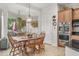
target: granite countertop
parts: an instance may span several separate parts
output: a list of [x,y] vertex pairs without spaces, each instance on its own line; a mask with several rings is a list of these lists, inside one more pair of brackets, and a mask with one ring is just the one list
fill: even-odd
[[65,43],[67,44],[65,45],[73,50],[77,51],[78,52],[79,52],[79,48],[71,47],[73,46],[68,44],[70,43]]

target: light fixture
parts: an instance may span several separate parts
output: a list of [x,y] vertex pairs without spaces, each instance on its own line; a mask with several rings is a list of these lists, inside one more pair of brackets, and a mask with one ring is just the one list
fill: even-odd
[[30,2],[29,4],[29,14],[27,20],[27,22],[31,22],[32,18],[30,14]]

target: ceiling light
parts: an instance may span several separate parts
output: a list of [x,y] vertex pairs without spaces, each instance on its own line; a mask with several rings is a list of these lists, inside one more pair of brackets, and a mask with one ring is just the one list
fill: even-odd
[[29,5],[29,14],[27,20],[27,22],[31,22],[32,20],[32,18],[30,14],[30,2]]

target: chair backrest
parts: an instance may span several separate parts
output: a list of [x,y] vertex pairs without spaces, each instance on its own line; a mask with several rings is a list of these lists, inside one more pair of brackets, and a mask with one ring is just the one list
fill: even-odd
[[33,38],[36,38],[37,36],[36,32],[35,34],[34,32],[32,35]]
[[40,35],[44,37],[45,37],[45,33],[43,32],[41,32]]
[[29,39],[28,41],[28,45],[30,48],[34,48],[35,46],[35,39]]
[[8,34],[8,38],[11,45],[12,46],[14,46],[15,42],[10,34]]
[[37,45],[42,45],[44,41],[45,35],[46,34],[41,33],[37,39],[36,38],[35,42]]
[[42,32],[40,33],[38,38],[39,38],[44,41],[45,35],[45,34],[46,33]]
[[34,44],[35,43],[35,39],[28,39],[28,41],[30,44]]

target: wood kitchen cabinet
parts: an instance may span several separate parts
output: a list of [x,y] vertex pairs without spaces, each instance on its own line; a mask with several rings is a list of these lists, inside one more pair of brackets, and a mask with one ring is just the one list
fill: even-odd
[[[70,8],[68,9],[62,10],[58,12],[58,17],[59,23],[58,28],[59,26],[58,34],[59,32],[58,37],[58,46],[61,47],[65,47],[65,44],[68,42],[70,42],[70,38],[72,30],[72,9]],[[62,25],[62,26],[61,27],[61,25]],[[62,29],[62,30],[61,31],[61,29]]]
[[73,20],[79,19],[79,8],[75,9],[73,11]]
[[64,11],[60,11],[59,10],[58,15],[59,22],[64,22]]
[[59,22],[65,22],[66,23],[71,22],[72,18],[72,9],[65,9],[67,10],[62,10],[58,12],[58,16]]
[[65,12],[64,17],[65,18],[64,21],[65,23],[69,23],[70,22],[71,24],[72,18],[72,9],[68,9],[63,12]]

